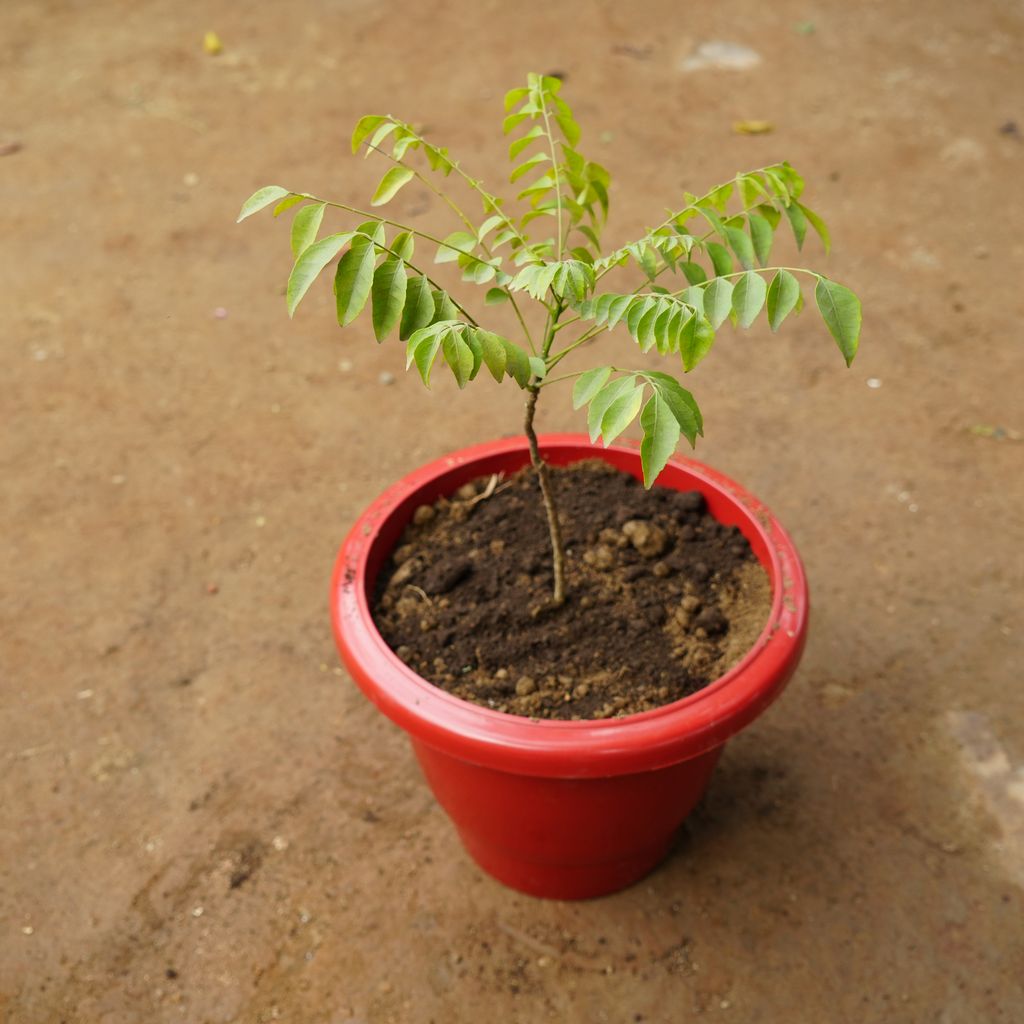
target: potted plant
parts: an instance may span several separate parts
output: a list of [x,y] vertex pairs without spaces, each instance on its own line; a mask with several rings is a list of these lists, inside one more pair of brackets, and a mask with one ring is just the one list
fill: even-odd
[[[724,742],[758,715],[785,685],[800,656],[806,631],[807,593],[801,562],[785,531],[761,504],[735,483],[695,461],[673,457],[680,437],[693,444],[704,429],[698,403],[673,375],[659,369],[573,364],[603,332],[622,327],[643,352],[677,357],[688,374],[705,358],[724,322],[747,328],[764,312],[772,331],[803,307],[802,281],[812,281],[815,303],[848,366],[857,350],[862,312],[853,292],[813,270],[768,264],[776,228],[787,223],[801,247],[809,228],[830,246],[824,221],[803,202],[804,181],[787,162],[743,173],[699,196],[685,193],[682,205],[634,241],[605,253],[600,240],[609,209],[610,173],[578,150],[580,132],[557,77],[533,75],[504,100],[518,212],[411,125],[390,116],[366,115],[356,125],[351,145],[389,161],[369,207],[381,208],[414,178],[437,195],[461,226],[444,239],[368,210],[277,186],[262,187],[244,203],[238,220],[271,206],[276,216],[296,207],[290,235],[294,259],[285,294],[291,315],[319,274],[333,262],[338,323],[346,327],[367,309],[377,342],[396,333],[426,386],[438,361],[447,365],[461,390],[485,369],[498,382],[511,381],[525,393],[523,437],[471,447],[415,471],[384,492],[352,527],[338,557],[330,596],[337,643],[352,677],[385,714],[407,731],[428,781],[478,863],[507,884],[544,897],[581,898],[609,892],[633,882],[661,861],[675,830],[703,793]],[[767,573],[768,597],[753,640],[698,691],[681,696],[671,672],[628,661],[631,647],[650,652],[724,632],[718,611],[695,626],[686,559],[673,568],[663,552],[717,539]],[[627,663],[610,673],[621,681],[629,671],[640,698],[605,698],[559,674],[565,641],[599,647],[606,630],[593,602],[632,601],[632,582],[640,577],[684,594],[675,617],[618,621]],[[555,470],[596,458],[643,484],[669,511],[615,520],[615,529],[579,527],[567,543]],[[386,642],[379,622],[402,604],[418,615],[425,636],[445,622],[442,653],[458,632],[496,625],[550,669],[540,683],[513,664],[496,670],[487,650],[425,662],[410,643]],[[538,437],[533,426],[538,400],[549,389],[571,379],[573,407],[587,410],[589,436]],[[466,542],[459,533],[430,540],[437,521],[487,517],[491,536],[459,563],[419,577],[430,551]],[[548,565],[502,576],[479,571],[501,552],[513,520],[520,535],[546,546]],[[572,574],[604,572],[617,557],[629,560],[624,584],[601,581],[597,598],[573,593]],[[463,283],[484,289],[480,307],[436,281],[428,262],[455,265]],[[511,481],[534,492],[511,513],[484,512]],[[506,303],[521,335],[515,340],[489,328],[482,314]],[[609,505],[601,488],[630,488],[610,473],[588,483],[587,508]],[[452,602],[467,578],[486,577],[468,612]],[[513,585],[533,592],[511,619],[499,603]],[[447,183],[455,183],[483,207],[480,222],[468,214]],[[639,418],[640,449],[611,443]],[[359,222],[322,236],[327,213]],[[410,537],[429,549],[426,559],[411,555]],[[604,279],[631,273],[632,280],[613,289]],[[685,531],[672,541],[658,523]],[[700,562],[693,578],[715,575]]]

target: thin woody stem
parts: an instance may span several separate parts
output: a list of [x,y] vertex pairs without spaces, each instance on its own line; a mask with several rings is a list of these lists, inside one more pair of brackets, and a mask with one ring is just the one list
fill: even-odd
[[551,606],[556,607],[561,606],[565,600],[564,546],[561,534],[561,529],[551,485],[549,467],[540,454],[538,442],[533,423],[539,388],[535,386],[528,388],[524,429],[528,440],[532,464],[539,482],[548,523],[552,552],[552,560],[554,581]]

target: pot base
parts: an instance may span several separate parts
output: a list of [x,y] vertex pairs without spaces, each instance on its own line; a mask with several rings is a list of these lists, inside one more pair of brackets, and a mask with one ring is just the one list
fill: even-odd
[[570,864],[526,861],[460,830],[459,834],[468,853],[483,870],[506,886],[535,897],[564,900],[580,900],[596,898],[621,890],[641,880],[659,866],[668,853],[673,836],[658,842],[623,859],[595,864]]
[[608,777],[556,779],[502,772],[454,758],[414,740],[412,745],[429,786],[454,823],[470,855],[485,871],[512,888],[537,896],[567,900],[604,896],[634,883],[654,869],[665,856],[681,823],[703,796],[723,747],[719,746],[699,756],[662,769]]

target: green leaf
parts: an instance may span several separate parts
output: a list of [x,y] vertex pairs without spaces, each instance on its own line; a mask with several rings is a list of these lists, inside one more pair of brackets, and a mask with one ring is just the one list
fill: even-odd
[[713,242],[707,242],[706,247],[707,251],[712,263],[715,274],[718,277],[733,273],[734,267],[732,258],[727,248],[719,243]]
[[509,301],[510,297],[507,291],[503,288],[491,288],[486,292],[484,301],[486,305],[496,305],[504,302]]
[[289,195],[289,190],[276,185],[261,188],[248,198],[242,206],[236,221],[238,223],[257,212]]
[[554,187],[555,179],[552,173],[547,172],[528,185],[517,194],[517,199],[522,199],[541,194],[547,193]]
[[860,301],[852,291],[833,281],[820,277],[815,288],[816,303],[825,323],[840,349],[848,366],[852,363],[858,348],[862,316]]
[[357,123],[354,129],[351,141],[352,151],[355,154],[364,140],[381,124],[387,119],[383,116],[377,115],[364,115]]
[[732,295],[734,288],[732,281],[719,277],[713,280],[703,288],[703,310],[712,327],[717,330],[729,315],[732,309]]
[[669,353],[677,342],[678,323],[684,307],[675,302],[665,301],[660,304],[659,311],[652,327],[652,333],[659,353],[664,355]]
[[641,458],[645,487],[650,488],[660,474],[675,451],[680,437],[680,426],[673,413],[656,389],[654,393],[644,406],[640,418],[640,425],[643,432],[643,438],[641,446]]
[[449,295],[444,290],[436,290],[431,293],[435,304],[434,317],[434,322],[450,320],[454,321],[458,319],[459,315],[459,311]]
[[381,125],[376,129],[367,145],[364,158],[366,158],[375,150],[382,149],[381,143],[390,135],[396,132],[399,126],[394,122],[390,121]]
[[682,387],[675,378],[668,374],[660,372],[649,372],[645,375],[656,389],[678,422],[682,432],[692,446],[696,444],[696,437],[703,434],[703,420],[698,406],[691,393]]
[[405,304],[402,313],[399,338],[406,341],[417,331],[427,326],[434,318],[435,306],[430,284],[424,275],[415,275],[408,284]]
[[653,281],[657,276],[658,271],[657,256],[656,250],[648,246],[641,246],[638,262],[649,280]]
[[357,236],[353,241],[351,246],[339,262],[335,278],[335,291],[338,323],[342,326],[346,326],[353,321],[363,309],[369,296],[374,276],[374,268],[376,253],[375,247],[370,240],[362,236]]
[[715,338],[714,330],[708,320],[699,314],[694,314],[683,326],[679,333],[678,345],[685,372],[691,371],[704,357],[712,346]]
[[462,280],[481,285],[491,281],[496,275],[496,267],[488,261],[475,257],[460,256],[458,262],[463,267]]
[[474,359],[472,350],[461,336],[461,332],[449,327],[443,334],[442,345],[442,352],[445,359],[452,371],[459,388],[462,389],[471,377],[474,367]]
[[773,231],[769,222],[758,214],[750,213],[748,219],[753,246],[758,261],[761,266],[765,266],[768,261],[773,241]]
[[364,235],[371,239],[375,244],[382,246],[386,244],[386,233],[383,221],[369,220],[359,225],[356,230],[357,234]]
[[631,375],[626,377],[621,377],[606,384],[591,401],[588,413],[588,426],[591,444],[596,442],[602,431],[602,421],[606,411],[615,401],[633,390],[635,386],[635,377]]
[[642,352],[647,353],[655,342],[654,325],[661,312],[661,305],[655,300],[650,304],[637,323],[635,338]]
[[470,382],[475,379],[483,363],[483,351],[481,343],[475,330],[468,325],[464,325],[461,334],[461,338],[470,350],[472,359],[472,367],[469,377]]
[[295,262],[287,283],[286,295],[288,312],[291,317],[299,303],[315,279],[324,268],[354,236],[351,231],[328,236],[305,249]]
[[643,318],[656,304],[657,300],[652,297],[636,298],[631,305],[625,319],[628,331],[634,339],[639,340],[639,328]]
[[289,209],[298,204],[305,201],[307,197],[303,195],[290,194],[276,205],[273,211],[273,215],[275,218]]
[[415,242],[414,235],[410,232],[404,231],[396,235],[390,247],[397,256],[403,260],[407,261],[411,259],[414,253]]
[[802,204],[797,203],[797,206],[822,240],[826,255],[830,252],[831,244],[829,232],[824,222],[820,216],[810,209]]
[[501,339],[505,349],[507,361],[506,371],[516,382],[522,388],[526,388],[530,381],[532,370],[529,362],[529,358],[524,350],[507,339]]
[[784,207],[786,215],[790,221],[798,249],[801,249],[806,235],[807,227],[807,219],[802,209],[796,201]]
[[572,395],[573,408],[577,410],[588,404],[606,383],[611,373],[611,366],[605,366],[589,370],[580,375],[574,385]]
[[525,135],[511,143],[509,147],[509,157],[510,161],[516,159],[518,155],[534,141],[543,137],[544,133],[541,125],[534,125]]
[[767,291],[767,312],[770,326],[773,331],[777,331],[786,317],[796,307],[800,297],[800,286],[798,281],[790,272],[780,269],[773,279]]
[[435,324],[417,331],[411,336],[407,344],[407,369],[414,361],[425,386],[430,387],[430,376],[433,364],[442,342],[442,338],[450,324],[440,325]]
[[405,303],[407,288],[407,278],[403,261],[394,257],[389,257],[374,272],[371,292],[372,298],[372,322],[376,339],[379,343],[400,321]]
[[749,327],[760,311],[764,303],[767,289],[766,285],[762,277],[754,271],[748,271],[740,277],[734,287],[732,301],[739,325],[744,328]]
[[471,253],[477,244],[477,239],[474,235],[464,231],[456,231],[449,235],[438,248],[434,262],[439,264],[457,261],[461,253]]
[[519,87],[506,92],[504,99],[504,108],[506,112],[529,95],[530,90],[525,87]]
[[411,133],[406,133],[404,129],[396,135],[396,139],[392,151],[392,157],[396,160],[401,160],[409,148],[415,149],[419,148],[421,144],[421,140]]
[[633,299],[632,295],[613,296],[608,310],[607,325],[609,330],[615,327],[626,313]]
[[537,153],[526,160],[514,168],[509,177],[509,181],[514,183],[516,181],[539,164],[549,161],[550,157],[545,153]]
[[529,115],[521,112],[508,115],[503,121],[502,127],[503,129],[503,134],[507,135],[524,120]]
[[706,199],[715,209],[724,214],[733,190],[733,182],[727,182],[717,187],[708,194]]
[[323,219],[326,203],[317,203],[302,208],[294,217],[291,229],[291,245],[294,257],[298,257],[308,246],[314,242]]
[[505,373],[508,360],[507,351],[503,339],[492,333],[481,329],[475,329],[474,333],[480,344],[482,360],[495,380],[500,383]]
[[768,197],[768,194],[763,185],[756,174],[744,174],[739,177],[739,185],[744,207],[752,207],[760,201],[761,197]]
[[410,168],[396,166],[389,169],[384,175],[378,187],[371,200],[371,206],[380,206],[386,204],[409,181],[414,177],[414,173]]
[[580,128],[571,115],[565,112],[560,112],[555,119],[558,124],[570,147],[574,147],[578,144],[581,134]]
[[546,263],[544,264],[531,264],[524,267],[519,272],[509,286],[510,290],[517,291],[526,290],[534,299],[542,300],[551,284],[559,268],[559,263]]
[[609,405],[601,420],[601,434],[603,443],[606,447],[614,441],[630,424],[635,419],[641,408],[643,397],[643,387],[634,385],[631,390],[617,398]]
[[754,247],[750,238],[744,231],[735,227],[726,227],[725,235],[731,247],[735,253],[742,267],[746,270],[750,270],[755,265],[755,254]]
[[537,382],[543,380],[546,375],[547,369],[544,360],[539,356],[529,356],[528,361],[530,366],[532,381]]
[[486,219],[478,228],[476,234],[478,239],[482,241],[493,230],[498,226],[506,224],[506,217],[502,214],[496,214]]
[[700,264],[691,261],[681,262],[679,266],[687,280],[691,285],[702,284],[707,280],[707,275],[704,269]]

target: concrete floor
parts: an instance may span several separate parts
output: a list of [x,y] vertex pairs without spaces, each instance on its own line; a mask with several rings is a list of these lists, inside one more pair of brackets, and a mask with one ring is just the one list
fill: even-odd
[[[289,1021],[295,1024],[683,1022],[701,1014],[740,1024],[1024,1021],[1024,711],[1022,629],[1022,236],[1018,194],[1024,160],[1024,13],[1004,1],[687,5],[312,2],[281,5],[7,2],[0,8],[3,357],[0,630],[4,826],[0,862],[0,1019],[18,1024]],[[815,614],[804,664],[781,702],[729,746],[707,799],[669,861],[640,886],[583,905],[536,901],[500,888],[471,864],[421,781],[403,737],[370,707],[336,665],[325,604],[335,546],[360,508],[399,474],[464,443],[517,430],[519,393],[480,382],[458,396],[449,379],[424,392],[393,344],[376,346],[366,324],[339,334],[324,281],[290,323],[280,293],[290,263],[285,226],[265,216],[235,227],[240,200],[269,181],[365,202],[382,168],[349,156],[345,139],[359,114],[389,110],[427,127],[496,188],[505,176],[499,97],[531,70],[563,72],[590,151],[614,172],[612,238],[631,238],[682,194],[783,157],[800,169],[836,243],[827,270],[859,291],[866,309],[862,353],[848,372],[811,312],[782,334],[726,332],[691,380],[708,425],[697,455],[746,483],[793,531],[810,575]],[[744,43],[763,59],[745,71],[680,68],[705,40]],[[433,233],[455,229],[430,193],[408,186],[395,209]],[[542,415],[545,430],[579,429],[566,397],[550,400]],[[741,119],[771,120],[772,134],[735,134]],[[208,28],[224,40],[218,57],[202,50]]]

